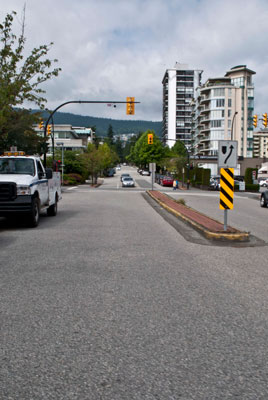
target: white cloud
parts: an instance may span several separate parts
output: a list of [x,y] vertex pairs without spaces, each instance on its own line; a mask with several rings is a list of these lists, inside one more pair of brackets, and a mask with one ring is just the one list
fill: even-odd
[[[136,100],[142,102],[136,108],[135,119],[162,120],[162,80],[165,70],[174,66],[176,61],[188,63],[190,67],[204,70],[203,78],[222,76],[233,66],[243,64],[256,71],[255,80],[255,99],[256,111],[260,113],[268,111],[267,70],[266,38],[268,33],[268,4],[266,0],[186,0],[134,0],[130,2],[123,0],[75,0],[26,0],[26,33],[28,49],[53,41],[54,45],[49,54],[51,58],[57,58],[62,69],[61,75],[45,85],[48,101],[47,106],[52,109],[61,103],[70,100],[119,100],[124,101],[126,96],[135,96]],[[130,118],[125,115],[125,106],[119,106],[115,109],[101,105],[69,105],[61,111],[116,118]],[[8,11],[14,10],[19,13],[14,25],[19,29],[19,21],[23,6],[21,0],[0,1],[1,21]]]

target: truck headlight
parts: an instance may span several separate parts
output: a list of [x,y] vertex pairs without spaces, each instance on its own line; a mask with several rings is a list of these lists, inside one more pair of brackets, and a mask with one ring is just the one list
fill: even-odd
[[31,191],[30,186],[17,185],[17,195],[30,195],[31,193]]

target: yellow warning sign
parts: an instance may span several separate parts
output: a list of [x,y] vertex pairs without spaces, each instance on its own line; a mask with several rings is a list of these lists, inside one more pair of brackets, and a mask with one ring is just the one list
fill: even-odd
[[221,168],[220,173],[220,203],[219,208],[223,210],[232,209],[233,209],[234,186],[234,169],[232,168]]

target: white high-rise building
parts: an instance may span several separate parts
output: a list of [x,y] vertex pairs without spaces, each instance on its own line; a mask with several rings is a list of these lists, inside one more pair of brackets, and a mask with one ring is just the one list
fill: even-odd
[[181,141],[189,148],[191,144],[191,126],[192,122],[191,115],[191,106],[190,104],[195,94],[195,90],[201,83],[201,79],[202,71],[190,69],[187,64],[176,63],[174,68],[166,70],[162,83],[163,87],[163,128],[162,135],[165,142],[169,147],[173,147],[177,140]]
[[253,126],[252,121],[254,109],[254,87],[252,81],[252,76],[255,72],[247,68],[245,64],[231,68],[223,77],[209,79],[197,89],[195,99],[192,103],[193,107],[192,118],[193,118],[192,135],[192,143],[193,155],[210,156],[216,156],[218,153],[218,140],[236,140],[238,143],[238,155],[246,158],[253,157]]

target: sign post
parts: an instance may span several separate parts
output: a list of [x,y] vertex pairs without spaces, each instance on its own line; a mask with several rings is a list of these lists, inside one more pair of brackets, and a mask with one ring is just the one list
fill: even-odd
[[149,171],[151,172],[152,180],[152,192],[154,189],[154,179],[156,168],[156,163],[149,163]]
[[224,141],[219,141],[218,156],[218,168],[220,168],[220,209],[224,209],[224,231],[227,231],[227,209],[233,209],[234,185],[234,170],[237,166],[237,141],[222,140]]

